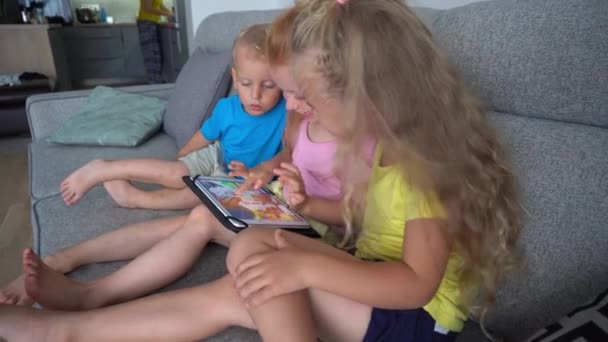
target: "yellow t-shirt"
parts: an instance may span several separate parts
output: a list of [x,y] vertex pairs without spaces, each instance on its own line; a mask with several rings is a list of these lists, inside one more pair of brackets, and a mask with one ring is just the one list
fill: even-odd
[[[362,230],[356,244],[357,250],[355,256],[366,259],[401,262],[406,222],[418,218],[445,217],[445,212],[435,195],[421,192],[411,187],[398,168],[393,166],[380,166],[381,149],[377,148],[375,160],[370,180],[367,203]],[[434,297],[424,308],[441,326],[455,332],[461,331],[467,316],[467,310],[463,307],[458,282],[458,270],[460,263],[460,258],[457,253],[451,252],[449,259],[442,281]]]
[[[144,7],[144,0],[140,0],[140,6],[138,16],[138,20],[152,21],[153,22],[159,23],[161,18],[161,16],[157,14],[151,13],[145,10]],[[153,8],[161,10],[162,0],[153,0],[152,5]]]

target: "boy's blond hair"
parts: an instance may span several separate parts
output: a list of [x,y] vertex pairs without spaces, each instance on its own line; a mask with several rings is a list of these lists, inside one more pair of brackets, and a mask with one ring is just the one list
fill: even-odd
[[[369,133],[384,147],[383,157],[396,163],[403,175],[414,188],[435,193],[447,212],[447,229],[463,262],[460,273],[460,287],[469,305],[480,313],[492,302],[499,282],[505,273],[517,264],[515,244],[520,232],[520,215],[513,175],[500,145],[485,119],[482,106],[470,93],[433,41],[429,31],[402,0],[351,0],[342,4],[335,0],[306,0],[299,3],[300,8],[290,33],[292,58],[295,62],[296,78],[306,94],[307,89],[317,89],[330,100],[336,99],[345,105],[341,112],[348,140],[339,143],[339,155],[343,160],[355,154]],[[345,187],[350,182],[346,171]],[[347,203],[352,203],[352,198],[347,198]]]
[[233,44],[232,53],[233,65],[237,64],[237,57],[240,50],[245,49],[248,57],[262,59],[266,59],[265,43],[267,34],[268,24],[256,24],[243,29],[236,38]]

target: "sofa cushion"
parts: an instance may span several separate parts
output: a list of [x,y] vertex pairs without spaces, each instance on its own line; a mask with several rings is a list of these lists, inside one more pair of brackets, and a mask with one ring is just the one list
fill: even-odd
[[512,275],[498,293],[497,304],[488,317],[487,327],[515,341],[523,340],[539,328],[555,320],[605,288],[608,283],[606,264],[608,257],[608,235],[606,231],[608,200],[608,130],[597,127],[563,123],[555,121],[522,117],[503,113],[490,113],[489,118],[510,153],[518,177],[523,213],[524,225],[519,245],[525,256],[526,268],[524,272]]
[[[41,139],[50,135],[57,129],[67,120],[80,110],[86,102],[86,98],[90,94],[91,90],[78,90],[71,91],[43,94],[28,97],[26,104],[27,115],[33,140]],[[122,91],[160,98],[166,100],[173,91],[173,84],[158,84],[154,85],[135,86],[116,88]]]
[[[215,53],[230,50],[234,39],[243,28],[256,24],[269,23],[276,17],[281,14],[284,10],[254,10],[250,11],[239,11],[237,21],[234,12],[223,12],[212,14],[205,18],[200,24],[197,29],[195,37],[195,44],[201,49],[206,52]],[[437,17],[442,11],[434,9],[416,7],[412,9],[422,21],[430,28]]]
[[155,158],[169,160],[175,159],[177,150],[174,142],[169,136],[163,133],[159,133],[142,145],[134,148],[120,147],[97,147],[53,144],[42,140],[38,140],[31,143],[29,149],[29,165],[31,183],[30,188],[32,198],[36,199],[58,194],[61,181],[73,171],[93,159],[99,158],[108,159]]
[[[40,241],[40,246],[35,246],[36,250],[43,255],[47,255],[60,249],[100,235],[109,232],[127,224],[140,222],[170,215],[185,215],[188,211],[163,211],[128,209],[117,207],[103,189],[98,187],[91,190],[89,194],[72,207],[67,207],[59,195],[41,199],[33,206],[33,216],[39,225],[43,221],[42,230],[35,232],[35,240]],[[210,244],[190,271],[179,280],[160,290],[160,292],[182,288],[191,287],[209,282],[226,274],[225,259],[227,250],[223,247],[214,244]],[[118,269],[126,262],[111,262],[84,266],[69,274],[72,278],[82,281],[91,281]],[[241,328],[232,328],[207,341],[260,341],[258,334],[249,330]],[[213,314],[211,311],[203,314]]]
[[51,136],[49,140],[56,143],[100,146],[125,146],[130,147],[137,146],[156,133],[161,125],[167,102],[158,98],[130,93],[103,86],[98,86],[88,95],[86,104],[78,112],[63,123]]
[[197,48],[190,57],[180,72],[175,84],[174,91],[169,99],[163,125],[165,132],[175,139],[178,148],[184,146],[196,131],[200,129],[202,122],[210,115],[218,100],[227,95],[231,81],[229,69],[231,62],[230,49],[220,53],[206,53]]
[[234,40],[242,29],[255,24],[269,23],[284,10],[254,10],[250,11],[239,11],[237,18],[233,12],[223,12],[211,14],[203,20],[198,26],[194,39],[195,46],[207,53],[217,53],[231,50]]
[[492,110],[564,121],[590,124],[608,127],[608,32],[607,24],[608,12],[608,2],[600,0],[563,0],[547,1],[525,0],[506,0],[481,2],[442,12],[434,23],[433,30],[435,37],[451,58],[468,83]]

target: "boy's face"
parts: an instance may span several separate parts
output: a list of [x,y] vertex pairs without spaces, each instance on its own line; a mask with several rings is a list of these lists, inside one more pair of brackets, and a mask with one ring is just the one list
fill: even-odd
[[233,84],[240,98],[244,110],[251,115],[262,115],[271,110],[278,102],[281,96],[281,91],[271,78],[269,65],[263,60],[253,57],[249,51],[245,48],[238,48],[236,56],[235,65],[232,69]]

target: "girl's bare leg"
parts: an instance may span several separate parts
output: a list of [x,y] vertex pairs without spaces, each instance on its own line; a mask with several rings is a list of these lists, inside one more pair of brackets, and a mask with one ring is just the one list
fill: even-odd
[[193,209],[181,228],[149,249],[119,270],[105,277],[90,283],[81,283],[70,279],[46,266],[34,255],[24,261],[24,266],[26,274],[26,288],[31,296],[44,307],[68,310],[90,309],[122,302],[136,298],[155,290],[175,280],[189,270],[199,256],[205,245],[212,240],[224,245],[228,244],[235,234],[222,226],[209,211],[206,207],[202,205]]
[[112,180],[131,180],[159,184],[171,188],[180,189],[186,186],[180,178],[189,173],[188,169],[185,164],[180,161],[170,161],[151,159],[131,159],[127,160],[105,161],[107,160],[94,160],[86,164],[72,173],[61,183],[60,188],[64,201],[69,205],[76,203],[87,191],[96,185]]
[[151,191],[147,191],[139,189],[126,180],[115,180],[103,183],[105,188],[113,199],[119,206],[127,208],[156,209],[176,210],[187,209],[191,209],[202,202],[189,188],[177,189],[167,188]]
[[[309,289],[274,298],[255,308],[251,308],[249,312],[265,342],[266,341],[316,341],[317,336],[327,341],[358,341],[362,340],[367,330],[372,308],[345,298],[316,289]],[[277,249],[273,230],[260,229],[243,232],[233,241],[228,259],[228,268],[233,270],[248,257],[257,253],[273,251]],[[330,254],[342,258],[355,258],[349,254],[327,245],[317,240],[310,239],[293,233],[283,232],[285,237],[291,245],[318,253]]]
[[160,241],[169,236],[183,226],[187,218],[186,214],[181,216],[168,217],[135,223],[101,235],[95,238],[84,241],[76,245],[63,249],[43,259],[51,268],[62,273],[67,273],[80,266],[93,263],[131,259],[142,254]]
[[[98,262],[104,262],[131,259],[147,250],[152,246],[169,235],[182,226],[187,216],[178,216],[176,217],[162,218],[145,222],[135,223],[61,250],[42,259],[48,267],[62,274],[67,273],[82,265]],[[25,273],[0,290],[0,304],[32,305],[33,301],[26,292],[25,285]],[[24,253],[24,260],[29,255],[27,249]]]
[[[11,341],[45,341],[61,341],[65,340],[84,341],[192,341],[213,335],[231,325],[237,325],[253,328],[254,324],[235,289],[231,275],[227,275],[219,280],[199,287],[146,297],[138,300],[88,312],[71,313],[47,311],[39,311],[11,306],[0,306],[0,335]],[[309,290],[309,296],[317,323],[317,327],[324,341],[361,341],[368,327],[371,308],[331,294],[316,290]],[[237,263],[239,258],[265,250],[274,246],[272,231],[259,230],[259,235],[237,240],[233,243],[232,262]],[[337,251],[336,256],[342,255],[340,251],[327,249],[314,244],[300,244],[288,234],[290,243],[303,247],[309,247],[315,251],[333,253]],[[292,341],[289,331],[283,331],[282,341]],[[263,325],[263,329],[282,329],[276,320],[271,328]],[[291,308],[281,311],[277,316],[290,312]],[[263,318],[259,321],[264,325],[268,319]]]
[[253,323],[235,291],[232,278],[228,275],[214,282],[193,288],[164,293],[101,309],[74,313],[31,309],[12,306],[0,306],[0,335],[11,341],[113,341],[193,341],[216,334],[229,326],[236,325],[253,329]]

